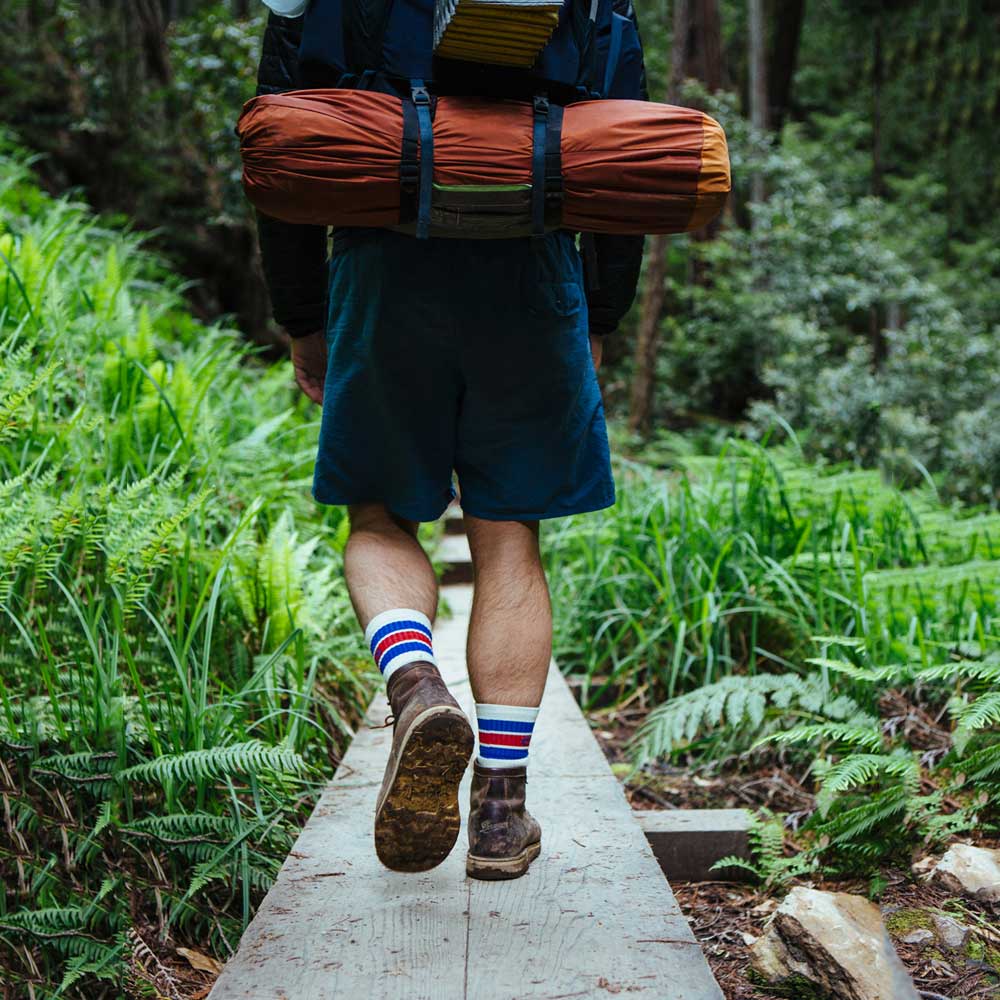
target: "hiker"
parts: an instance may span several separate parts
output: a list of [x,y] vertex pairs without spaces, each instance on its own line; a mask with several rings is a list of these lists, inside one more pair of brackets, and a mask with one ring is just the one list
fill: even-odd
[[[455,472],[474,566],[474,594],[466,661],[475,700],[479,736],[468,823],[467,873],[480,879],[521,877],[540,850],[541,830],[524,805],[529,747],[551,657],[552,614],[539,548],[539,521],[610,507],[616,500],[598,375],[603,338],[613,332],[634,298],[642,252],[642,237],[603,236],[577,238],[567,231],[503,239],[422,239],[390,229],[336,229],[328,262],[326,227],[288,224],[258,213],[260,248],[276,320],[289,335],[296,381],[309,398],[323,406],[313,493],[319,504],[347,505],[350,527],[343,567],[352,603],[377,666],[385,678],[393,721],[393,742],[375,812],[375,847],[389,869],[414,872],[433,868],[449,855],[461,828],[457,789],[476,745],[471,725],[438,673],[431,640],[438,599],[436,575],[416,536],[419,523],[438,519],[456,496]],[[317,55],[325,39],[309,36],[340,17],[340,3],[370,4],[372,0],[314,0],[303,18],[303,0],[264,0],[271,7],[258,74],[258,94],[338,85],[339,75]],[[613,0],[614,11],[635,29],[631,0]],[[405,9],[425,11],[428,34],[434,0],[420,0]],[[638,47],[638,97],[647,97]],[[345,46],[364,32],[344,30]]]

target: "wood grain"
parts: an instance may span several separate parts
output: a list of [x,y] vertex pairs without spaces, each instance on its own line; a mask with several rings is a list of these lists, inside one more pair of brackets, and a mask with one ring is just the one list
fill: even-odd
[[[606,997],[618,992],[668,1000],[721,1000],[722,996],[625,799],[566,684],[553,663],[532,744],[527,803],[543,827],[543,852],[524,878],[509,882],[476,882],[464,874],[465,835],[447,861],[432,872],[414,876],[389,872],[378,863],[372,841],[372,817],[392,732],[379,727],[389,710],[383,695],[375,698],[337,773],[322,796],[273,887],[211,993],[210,1000],[321,1000],[363,997],[377,1000],[518,1000],[522,998]],[[435,649],[442,671],[464,708],[473,709],[464,663],[464,645],[472,587],[457,584],[442,590],[454,616],[435,623]],[[467,811],[469,775],[462,791],[463,812]]]

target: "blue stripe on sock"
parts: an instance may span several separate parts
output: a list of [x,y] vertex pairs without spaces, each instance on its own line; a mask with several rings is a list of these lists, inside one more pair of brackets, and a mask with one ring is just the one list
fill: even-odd
[[528,748],[522,748],[493,747],[480,745],[479,754],[483,759],[492,759],[515,760],[527,758],[528,754]]
[[426,626],[419,622],[410,620],[399,620],[388,624],[378,629],[371,639],[370,648],[373,652],[379,643],[384,637],[393,632],[405,629],[414,630],[418,630],[427,635],[428,639],[431,639],[432,635],[430,630]]
[[531,734],[533,730],[534,722],[527,722],[506,720],[482,719],[478,719],[478,725],[481,730],[497,732],[525,734]]
[[424,653],[430,657],[431,651],[426,644],[416,641],[397,644],[391,647],[383,656],[378,666],[380,670],[384,673],[386,665],[394,658],[401,653],[412,651],[419,651]]

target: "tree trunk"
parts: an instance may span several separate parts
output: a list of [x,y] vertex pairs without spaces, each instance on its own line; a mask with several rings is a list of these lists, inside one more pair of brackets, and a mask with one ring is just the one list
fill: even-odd
[[[719,0],[675,0],[673,11],[672,41],[667,103],[681,104],[684,79],[690,77],[699,78],[711,92],[720,89],[725,82]],[[630,396],[629,425],[634,431],[645,432],[650,428],[654,411],[656,382],[656,361],[660,345],[661,326],[668,299],[666,291],[668,238],[656,235],[647,241],[647,264],[640,306],[640,316],[634,356],[634,375]],[[691,234],[694,241],[710,239],[718,227],[717,223]],[[691,278],[699,284],[705,281],[703,271],[696,267]]]
[[[634,357],[634,374],[630,393],[629,426],[633,431],[644,433],[650,429],[655,400],[656,362],[660,341],[660,330],[665,304],[666,261],[668,244],[666,236],[652,236],[646,242],[646,256],[647,264],[640,305],[640,315]],[[667,93],[667,103],[679,103],[683,82],[689,68],[688,55],[691,49],[693,0],[674,0],[670,72]]]
[[[766,40],[764,10],[764,0],[748,0],[748,29],[749,107],[751,124],[760,131],[765,131],[768,126],[768,111],[767,104],[768,96],[766,76]],[[765,197],[764,177],[758,172],[751,177],[751,201],[755,203],[763,202]]]
[[713,92],[722,88],[726,81],[725,65],[723,58],[721,21],[719,0],[698,0],[696,7],[694,31],[691,41],[692,49],[689,59],[687,76],[695,76],[704,83],[709,91]]
[[635,356],[635,368],[631,389],[629,427],[633,432],[646,433],[650,429],[655,395],[656,363],[660,341],[660,328],[663,318],[666,295],[665,283],[668,241],[666,236],[653,236],[647,242],[646,254],[648,262],[645,275],[640,319],[637,334]]
[[805,0],[775,0],[773,19],[775,25],[768,77],[771,124],[775,132],[780,133],[790,109],[792,101],[792,92],[805,9]]
[[[883,21],[881,4],[873,19],[872,52],[872,131],[871,150],[872,162],[871,193],[881,198],[884,192],[882,152],[882,91],[884,71],[883,48]],[[877,371],[884,365],[888,352],[888,343],[884,335],[882,311],[877,301],[869,307],[869,334],[872,356],[872,368]]]

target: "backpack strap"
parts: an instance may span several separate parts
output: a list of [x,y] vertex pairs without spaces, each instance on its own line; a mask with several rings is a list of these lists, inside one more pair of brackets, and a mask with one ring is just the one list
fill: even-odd
[[610,41],[601,96],[607,98],[611,90],[621,52],[625,19],[613,13],[611,20],[611,28]]
[[[431,98],[423,80],[411,80],[411,100],[414,107],[418,125],[420,150],[419,159],[419,189],[417,199],[417,220],[416,237],[424,240],[429,237],[433,187],[434,158],[433,141],[433,125],[431,115]],[[405,141],[405,111],[404,113],[404,143]]]
[[408,95],[402,98],[403,128],[400,168],[400,223],[408,223],[417,218],[420,178],[418,153],[419,147],[419,127],[416,105]]
[[357,75],[363,82],[356,85],[360,89],[366,89],[370,85],[371,75],[366,76],[366,71],[374,71],[382,67],[384,41],[394,0],[343,0],[342,15],[345,63],[349,72]]
[[533,128],[531,217],[532,235],[536,237],[544,236],[547,227],[556,229],[561,220],[563,189],[561,165],[561,133],[564,107],[550,103],[546,95],[536,95],[533,102]]
[[599,56],[597,41],[597,25],[601,0],[569,0],[570,16],[579,57],[578,75],[576,83],[577,91],[583,99],[591,98],[598,84]]

